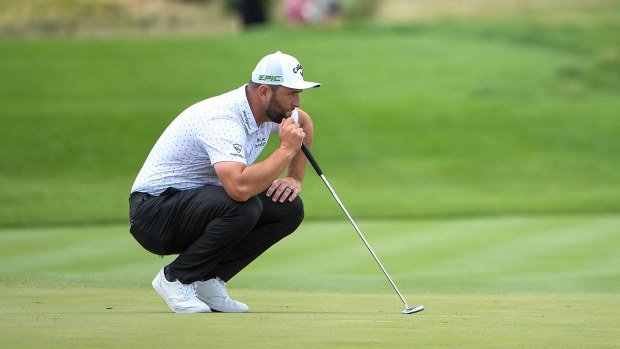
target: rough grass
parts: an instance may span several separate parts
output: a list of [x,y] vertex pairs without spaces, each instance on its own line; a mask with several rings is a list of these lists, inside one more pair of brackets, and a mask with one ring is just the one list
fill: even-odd
[[[371,27],[322,30],[259,31],[240,36],[198,39],[46,40],[0,41],[3,101],[0,110],[4,124],[0,141],[2,201],[11,203],[0,207],[0,224],[58,223],[126,220],[126,200],[133,181],[152,144],[175,115],[190,104],[243,84],[259,56],[280,49],[297,55],[304,63],[307,78],[322,82],[322,88],[303,92],[302,106],[314,117],[317,138],[313,152],[343,201],[356,216],[419,216],[530,213],[617,212],[620,208],[619,162],[613,160],[620,151],[620,124],[616,122],[620,84],[618,47],[605,24],[572,28],[514,24],[450,22],[417,26]],[[341,214],[319,179],[309,171],[303,193],[309,217],[335,217]]]
[[[0,131],[1,192],[0,225],[52,224],[126,221],[128,190],[152,145],[174,116],[190,104],[237,87],[246,81],[256,61],[266,53],[282,50],[300,57],[308,79],[323,82],[323,87],[303,93],[302,106],[314,117],[316,140],[313,152],[337,192],[355,217],[408,217],[556,213],[615,213],[620,209],[620,162],[614,161],[620,151],[620,125],[618,121],[620,81],[619,13],[616,3],[598,2],[579,8],[568,7],[548,21],[537,15],[502,18],[454,19],[392,26],[360,24],[328,29],[271,27],[238,35],[202,38],[100,39],[5,39],[0,41],[0,87],[3,127]],[[308,218],[340,217],[340,212],[318,178],[309,170],[303,192]]]

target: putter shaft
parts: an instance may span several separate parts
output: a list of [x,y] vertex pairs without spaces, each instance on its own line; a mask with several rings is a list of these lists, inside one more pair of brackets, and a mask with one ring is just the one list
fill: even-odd
[[404,304],[406,310],[409,309],[408,305],[406,301],[387,272],[367,241],[356,224],[335,192],[324,175],[318,164],[310,151],[304,143],[302,143],[302,150],[313,167],[322,180],[351,223],[361,239],[381,269],[398,295]]
[[339,205],[360,237],[367,248],[385,275],[400,298],[404,304],[406,309],[409,308],[404,298],[387,272],[369,244],[352,218],[327,180],[323,174],[319,175],[323,181],[332,195]]

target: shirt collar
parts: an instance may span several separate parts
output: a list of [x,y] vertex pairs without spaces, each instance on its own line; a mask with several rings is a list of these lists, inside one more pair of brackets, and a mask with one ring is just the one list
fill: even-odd
[[238,105],[241,119],[246,128],[249,134],[258,131],[258,126],[251,110],[246,94],[246,88],[247,84],[238,89],[239,95],[239,101]]

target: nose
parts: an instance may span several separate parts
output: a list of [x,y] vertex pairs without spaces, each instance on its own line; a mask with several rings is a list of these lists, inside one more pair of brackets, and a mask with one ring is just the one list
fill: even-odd
[[295,94],[292,101],[292,106],[296,108],[300,107],[300,98],[299,94]]

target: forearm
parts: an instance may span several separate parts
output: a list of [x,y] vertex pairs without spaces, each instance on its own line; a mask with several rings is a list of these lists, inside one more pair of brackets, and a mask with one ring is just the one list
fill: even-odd
[[[307,160],[303,152],[299,151],[293,159],[290,164],[286,169],[285,177],[291,177],[297,180],[300,185],[303,181],[305,175]],[[304,141],[310,149],[312,142],[311,138],[308,142]]]
[[237,201],[245,201],[261,192],[271,185],[279,176],[284,170],[291,166],[292,161],[302,152],[283,148],[278,148],[264,160],[253,164],[244,168],[235,180],[236,185],[223,185],[230,196]]

